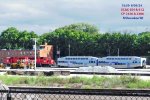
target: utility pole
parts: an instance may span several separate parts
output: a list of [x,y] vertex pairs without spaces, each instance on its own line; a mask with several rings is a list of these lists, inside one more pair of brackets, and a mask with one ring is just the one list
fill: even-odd
[[118,49],[118,57],[119,55],[119,47]]
[[34,70],[36,70],[36,38],[31,38],[33,39],[35,44],[34,45],[34,51],[35,49],[34,56],[34,64],[35,62]]
[[69,48],[69,57],[70,55],[70,42],[68,46]]
[[109,57],[110,55],[110,47],[109,49]]

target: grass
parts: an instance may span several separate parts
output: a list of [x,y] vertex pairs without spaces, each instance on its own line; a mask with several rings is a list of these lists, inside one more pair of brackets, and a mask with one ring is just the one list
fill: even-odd
[[112,77],[106,77],[94,76],[90,78],[88,77],[76,77],[66,78],[62,78],[55,76],[42,76],[44,75],[38,76],[17,76],[1,75],[0,77],[0,81],[5,84],[11,86],[32,86],[55,87],[75,88],[95,89],[108,88],[124,88],[141,89],[150,89],[150,80],[144,81],[145,80],[141,80],[135,76],[124,76],[116,77],[118,76]]

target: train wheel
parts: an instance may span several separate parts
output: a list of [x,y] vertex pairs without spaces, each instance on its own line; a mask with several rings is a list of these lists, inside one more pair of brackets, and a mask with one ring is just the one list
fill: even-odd
[[39,67],[42,67],[44,65],[40,64],[39,63]]
[[142,68],[145,69],[146,69],[146,65],[143,65]]
[[58,65],[59,68],[62,66]]

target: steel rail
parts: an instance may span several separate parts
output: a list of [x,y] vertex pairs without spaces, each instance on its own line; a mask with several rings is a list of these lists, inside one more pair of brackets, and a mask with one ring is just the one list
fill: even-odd
[[74,95],[103,95],[118,96],[139,96],[150,97],[150,90],[138,90],[122,89],[77,89],[61,88],[37,88],[33,87],[35,88],[31,87],[9,87],[10,91],[9,89],[9,93],[29,93],[34,94],[32,93],[37,94],[59,94]]

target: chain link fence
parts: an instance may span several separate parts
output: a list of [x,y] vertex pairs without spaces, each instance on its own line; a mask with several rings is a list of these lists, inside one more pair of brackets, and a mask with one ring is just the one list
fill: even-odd
[[7,92],[7,90],[0,91],[0,100],[150,100],[150,90],[124,90],[106,89],[71,89],[53,88],[26,88],[14,87],[10,87],[10,88]]

